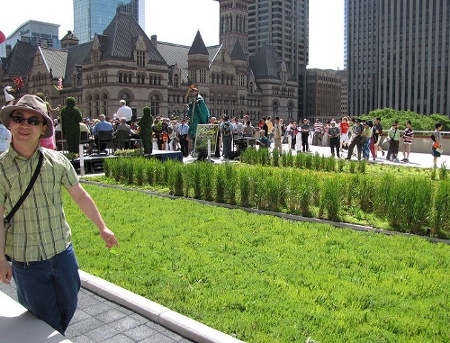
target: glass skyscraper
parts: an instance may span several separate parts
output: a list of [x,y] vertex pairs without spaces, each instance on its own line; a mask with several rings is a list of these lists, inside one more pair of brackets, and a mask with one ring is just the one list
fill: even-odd
[[80,41],[81,44],[92,40],[95,34],[102,34],[115,15],[117,10],[131,14],[143,29],[145,29],[145,0],[74,0],[74,33]]

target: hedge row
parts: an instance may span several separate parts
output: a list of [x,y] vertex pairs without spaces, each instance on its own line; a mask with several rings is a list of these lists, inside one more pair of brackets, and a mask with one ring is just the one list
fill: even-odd
[[434,236],[447,237],[450,232],[450,182],[446,180],[437,182],[422,175],[411,176],[390,172],[376,179],[366,174],[330,173],[318,171],[292,168],[280,168],[230,164],[214,164],[207,162],[187,164],[172,161],[162,162],[154,159],[136,158],[105,159],[105,176],[113,178],[116,182],[131,185],[150,185],[160,188],[168,188],[170,194],[264,210],[277,211],[309,217],[318,217],[340,222],[347,214],[362,211],[367,214],[372,214],[381,220],[387,221],[392,228],[399,231],[424,234],[430,231]]

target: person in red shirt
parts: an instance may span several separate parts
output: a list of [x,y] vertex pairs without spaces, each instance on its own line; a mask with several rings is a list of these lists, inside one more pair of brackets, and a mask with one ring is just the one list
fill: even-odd
[[339,127],[341,132],[340,139],[340,149],[347,148],[348,148],[349,137],[348,133],[349,129],[349,126],[348,117],[343,117],[340,123]]

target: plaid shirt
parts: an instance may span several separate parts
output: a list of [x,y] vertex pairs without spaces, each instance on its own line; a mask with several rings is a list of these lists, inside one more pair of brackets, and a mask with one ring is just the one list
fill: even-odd
[[[59,152],[47,149],[39,148],[44,155],[43,164],[39,175],[31,191],[23,203],[14,215],[10,224],[5,224],[5,253],[15,260],[22,262],[28,262],[48,259],[65,250],[70,243],[71,235],[70,227],[66,221],[62,203],[62,187],[69,188],[76,185],[79,181],[78,177],[69,160]],[[26,189],[38,163],[39,153],[38,149],[30,159],[20,156],[11,145],[9,150],[0,156],[0,206],[4,206],[4,214],[8,214]]]

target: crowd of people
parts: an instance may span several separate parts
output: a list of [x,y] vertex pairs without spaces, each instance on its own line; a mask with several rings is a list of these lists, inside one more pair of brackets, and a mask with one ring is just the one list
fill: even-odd
[[[354,156],[359,160],[376,160],[380,154],[388,160],[395,162],[409,162],[414,133],[410,120],[404,123],[404,129],[400,130],[398,120],[393,121],[388,130],[384,130],[381,119],[366,120],[344,117],[323,122],[318,118],[312,123],[306,118],[298,122],[291,120],[285,124],[282,118],[268,116],[260,119],[257,125],[253,126],[248,115],[244,115],[242,119],[224,114],[218,118],[209,115],[209,111],[197,88],[190,88],[188,94],[194,98],[186,107],[185,115],[181,117],[164,117],[155,115],[149,132],[145,131],[145,135],[150,135],[151,147],[145,153],[157,150],[181,151],[184,157],[205,152],[196,151],[195,141],[197,126],[201,124],[216,124],[218,128],[216,139],[213,145],[215,149],[213,156],[234,159],[244,147],[255,144],[262,148],[271,148],[281,154],[283,143],[296,152],[310,152],[310,145],[330,147],[331,156],[350,159]],[[96,150],[101,153],[107,153],[106,144],[98,141],[98,135],[100,131],[110,132],[112,136],[112,145],[114,149],[133,148],[141,148],[143,135],[139,123],[140,119],[135,116],[125,100],[120,100],[118,109],[111,117],[101,113],[95,120],[87,117],[81,119],[79,124],[81,133],[88,137],[81,142],[87,144],[89,153]],[[45,101],[48,114],[54,118],[54,126],[56,137],[41,139],[41,146],[53,149],[63,148],[57,140],[64,141],[64,136],[60,134],[61,126],[60,117],[54,115],[59,111],[60,105],[54,109]],[[435,166],[442,151],[442,140],[440,132],[443,126],[436,123],[432,152]],[[0,124],[0,138],[10,139],[5,128],[5,131]],[[128,137],[131,141],[123,143],[121,137]],[[255,140],[242,142],[247,138],[252,138]],[[388,146],[385,152],[381,146]],[[402,153],[402,159],[400,160],[400,148]],[[3,149],[0,143],[0,151]]]

